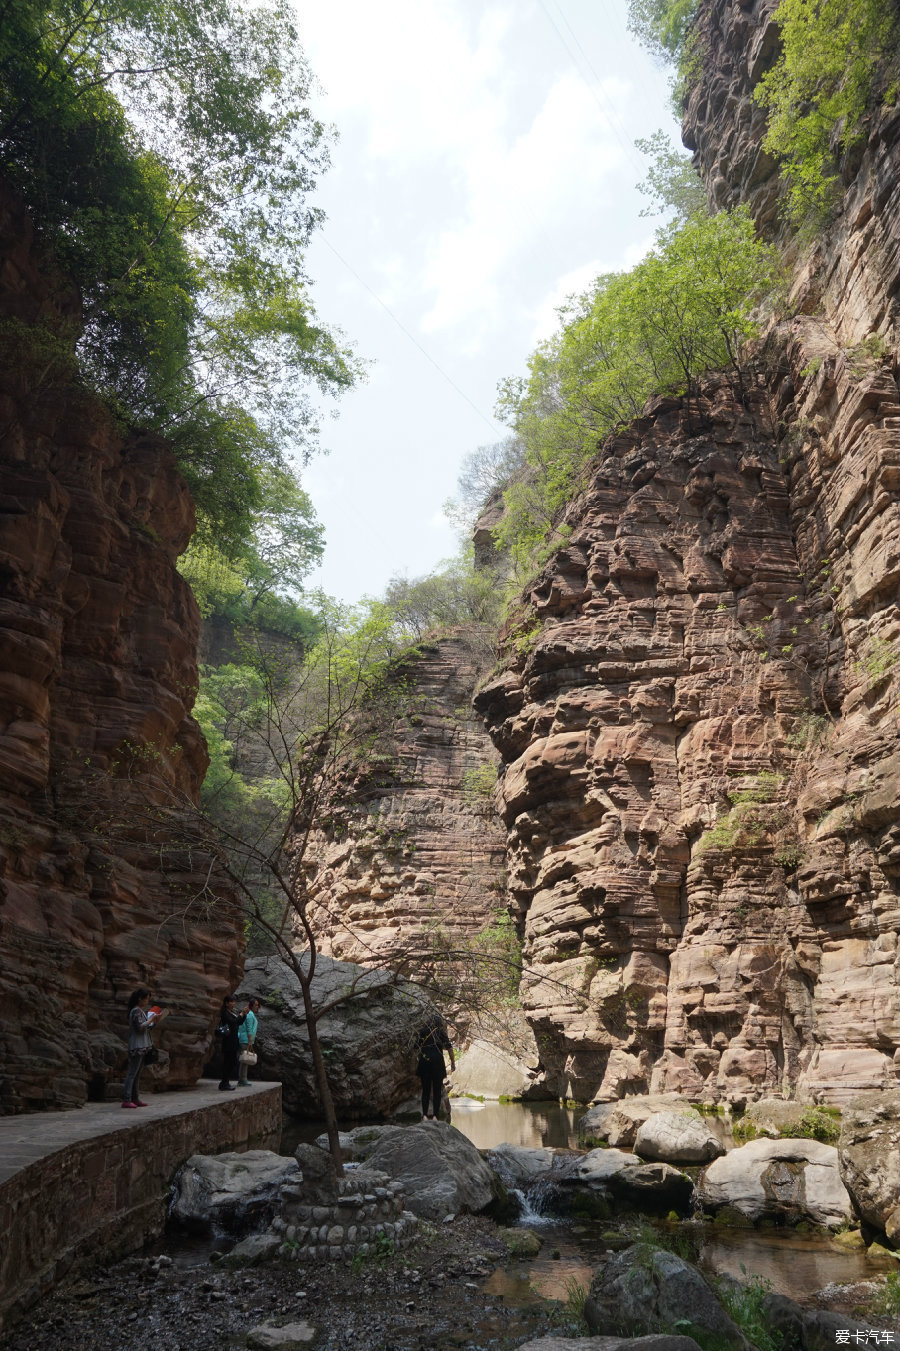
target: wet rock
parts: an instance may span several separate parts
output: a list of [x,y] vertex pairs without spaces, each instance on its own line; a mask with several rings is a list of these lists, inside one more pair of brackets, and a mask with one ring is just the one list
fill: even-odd
[[892,1242],[900,1243],[900,1092],[866,1094],[852,1101],[845,1110],[838,1147],[841,1177],[860,1215],[867,1223],[885,1232]]
[[543,1245],[543,1239],[532,1230],[525,1228],[498,1229],[498,1237],[504,1244],[512,1256],[524,1258],[537,1256]]
[[261,1226],[273,1216],[279,1197],[280,1184],[299,1173],[298,1161],[269,1151],[258,1150],[239,1153],[225,1153],[217,1156],[193,1155],[176,1174],[170,1218],[193,1233],[218,1232],[240,1234]]
[[541,1181],[558,1180],[568,1173],[573,1173],[579,1157],[570,1151],[560,1151],[550,1148],[533,1148],[504,1142],[487,1152],[488,1161],[496,1170],[507,1185],[522,1189],[526,1189]]
[[644,1163],[634,1155],[615,1149],[596,1149],[581,1158],[565,1180],[571,1186],[584,1186],[640,1208],[651,1210],[686,1209],[689,1205],[694,1192],[693,1183],[687,1175],[665,1163]]
[[585,1305],[584,1316],[590,1330],[628,1334],[649,1333],[677,1326],[695,1327],[703,1333],[722,1337],[732,1348],[748,1348],[743,1334],[724,1309],[703,1276],[690,1264],[674,1254],[660,1249],[647,1251],[644,1245],[634,1245],[621,1253],[615,1254],[595,1273]]
[[642,1158],[676,1164],[697,1164],[707,1162],[725,1153],[724,1147],[716,1137],[705,1120],[696,1112],[665,1111],[653,1114],[638,1128],[633,1149]]
[[793,1222],[805,1220],[835,1229],[852,1218],[851,1199],[840,1178],[837,1149],[816,1141],[791,1139],[767,1140],[753,1141],[714,1161],[703,1174],[698,1190],[703,1207],[714,1212],[729,1206],[753,1222],[765,1219]]

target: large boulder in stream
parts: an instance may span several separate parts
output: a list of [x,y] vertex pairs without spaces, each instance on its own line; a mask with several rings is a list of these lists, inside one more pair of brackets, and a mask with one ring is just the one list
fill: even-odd
[[584,1317],[591,1331],[635,1335],[666,1331],[675,1327],[690,1333],[695,1327],[704,1338],[711,1335],[735,1351],[750,1347],[744,1335],[725,1310],[708,1283],[696,1268],[673,1253],[638,1243],[610,1257],[594,1275],[584,1309]]
[[[415,1075],[415,1037],[424,1020],[435,1013],[434,1006],[416,987],[395,980],[391,974],[318,955],[312,985],[313,1002],[317,1008],[352,994],[322,1016],[317,1025],[336,1109],[341,1118],[387,1116],[416,1109],[422,1089]],[[237,1004],[254,994],[262,1000],[258,1037],[259,1059],[254,1078],[281,1080],[284,1110],[294,1116],[310,1119],[322,1118],[299,981],[293,969],[277,956],[248,958]]]
[[474,1213],[501,1208],[504,1197],[502,1184],[474,1145],[452,1126],[437,1121],[408,1126],[382,1129],[367,1156],[367,1166],[376,1169],[402,1184],[408,1210],[420,1217],[439,1221],[464,1211]]
[[300,1174],[297,1159],[262,1150],[241,1152],[224,1153],[216,1156],[194,1155],[185,1162],[174,1178],[170,1219],[191,1232],[204,1234],[215,1233],[239,1235],[261,1227],[273,1217],[279,1204],[281,1184]]
[[685,1174],[664,1162],[644,1163],[636,1156],[617,1149],[595,1149],[580,1157],[565,1180],[569,1186],[583,1186],[635,1209],[657,1213],[673,1209],[684,1213],[689,1209],[694,1193],[693,1181]]
[[578,1124],[579,1136],[584,1141],[603,1141],[616,1148],[629,1148],[634,1145],[637,1132],[641,1125],[653,1115],[665,1111],[680,1111],[689,1112],[693,1110],[689,1100],[675,1093],[637,1095],[610,1102],[593,1105]]
[[852,1217],[851,1199],[840,1177],[838,1149],[813,1140],[799,1139],[758,1139],[734,1150],[710,1164],[701,1178],[698,1193],[704,1209],[717,1212],[728,1206],[751,1222],[767,1219],[790,1223],[809,1221],[835,1230]]
[[688,1110],[659,1112],[650,1116],[637,1130],[633,1149],[641,1158],[675,1164],[689,1165],[705,1163],[725,1153],[725,1148],[699,1113]]
[[900,1091],[864,1095],[851,1101],[844,1111],[838,1149],[841,1177],[862,1219],[879,1230],[883,1230],[895,1245],[900,1245]]

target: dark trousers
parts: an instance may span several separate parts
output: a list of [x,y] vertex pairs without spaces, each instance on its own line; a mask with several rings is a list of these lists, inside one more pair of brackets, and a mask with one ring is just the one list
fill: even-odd
[[433,1100],[433,1113],[434,1117],[439,1117],[444,1078],[444,1075],[439,1072],[431,1072],[427,1071],[421,1075],[422,1089],[422,1116],[429,1116],[429,1099]]
[[123,1101],[139,1102],[139,1081],[144,1062],[144,1055],[142,1051],[130,1053],[123,1094]]
[[227,1087],[231,1079],[237,1079],[239,1074],[238,1064],[239,1054],[239,1044],[236,1037],[232,1040],[222,1040],[223,1073],[220,1088]]

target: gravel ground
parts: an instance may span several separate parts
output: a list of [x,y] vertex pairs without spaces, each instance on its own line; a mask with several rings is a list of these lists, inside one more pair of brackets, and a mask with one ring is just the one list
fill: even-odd
[[420,1243],[402,1254],[348,1264],[271,1263],[260,1267],[231,1269],[219,1263],[186,1266],[152,1257],[132,1258],[69,1283],[40,1303],[2,1342],[3,1351],[220,1351],[224,1348],[245,1348],[248,1331],[264,1322],[291,1323],[306,1321],[319,1330],[314,1351],[510,1351],[529,1339],[549,1333],[577,1336],[577,1321],[563,1304],[538,1299],[509,1308],[502,1297],[482,1289],[493,1270],[511,1263],[491,1221],[463,1215],[449,1225],[423,1225]]

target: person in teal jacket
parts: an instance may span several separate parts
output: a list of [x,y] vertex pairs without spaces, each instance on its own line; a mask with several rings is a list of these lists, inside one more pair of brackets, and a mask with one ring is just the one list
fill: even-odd
[[[248,1000],[248,1008],[243,1022],[238,1030],[238,1037],[240,1045],[240,1052],[253,1051],[258,1025],[258,1011],[260,1007],[260,999],[253,997]],[[239,1070],[238,1087],[250,1086],[249,1073],[250,1066],[243,1060],[239,1059]]]

